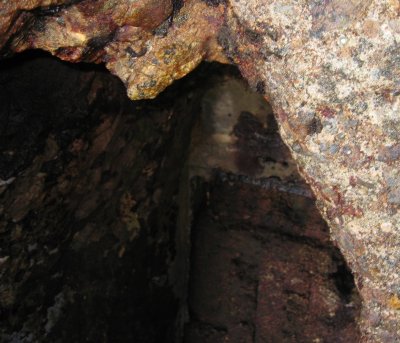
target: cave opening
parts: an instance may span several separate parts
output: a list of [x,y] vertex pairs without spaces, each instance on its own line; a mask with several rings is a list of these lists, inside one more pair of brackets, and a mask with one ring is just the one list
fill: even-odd
[[39,51],[30,51],[0,62],[0,274],[0,340],[6,342],[187,342],[350,342],[358,339],[357,320],[360,302],[352,276],[339,251],[329,239],[329,229],[316,208],[312,192],[297,172],[297,168],[281,138],[270,106],[260,95],[250,89],[234,67],[205,62],[188,76],[176,82],[154,100],[130,101],[123,84],[103,67],[90,64],[67,64]]

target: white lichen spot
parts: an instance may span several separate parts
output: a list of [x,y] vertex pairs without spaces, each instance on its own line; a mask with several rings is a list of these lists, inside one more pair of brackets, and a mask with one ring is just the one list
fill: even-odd
[[391,232],[392,228],[392,224],[389,222],[385,222],[381,224],[380,227],[383,230],[381,231],[387,232]]
[[340,45],[344,45],[348,42],[348,38],[344,36],[341,36],[339,39],[339,41]]

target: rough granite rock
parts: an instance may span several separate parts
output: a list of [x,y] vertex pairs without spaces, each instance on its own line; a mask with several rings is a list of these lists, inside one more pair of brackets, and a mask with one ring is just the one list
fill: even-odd
[[400,212],[399,158],[400,154],[400,122],[398,118],[400,87],[400,3],[396,0],[298,0],[173,1],[40,1],[4,1],[0,2],[0,41],[3,55],[31,48],[42,48],[67,61],[105,62],[108,68],[123,80],[132,99],[153,98],[168,85],[192,70],[203,60],[231,61],[237,65],[253,87],[264,94],[272,105],[279,124],[281,134],[297,162],[301,172],[313,189],[319,202],[319,207],[331,229],[331,235],[342,251],[356,276],[358,288],[363,298],[361,325],[364,342],[397,342],[400,336]]
[[245,77],[255,86],[262,84],[267,97],[271,102],[279,124],[282,137],[290,148],[302,174],[311,186],[319,201],[319,207],[330,226],[332,238],[337,242],[356,276],[358,288],[363,298],[363,309],[361,324],[365,342],[396,342],[400,336],[400,271],[399,156],[399,74],[400,3],[396,1],[262,1],[239,1],[232,2],[229,19],[229,36],[234,37],[233,54]]

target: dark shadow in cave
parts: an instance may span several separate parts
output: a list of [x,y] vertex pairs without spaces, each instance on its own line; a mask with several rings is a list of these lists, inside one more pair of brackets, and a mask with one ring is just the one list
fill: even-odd
[[356,323],[360,304],[352,275],[339,251],[330,241],[328,228],[317,209],[312,191],[298,173],[297,168],[287,148],[281,140],[271,108],[260,96],[250,91],[244,81],[239,78],[219,76],[210,77],[207,91],[204,96],[198,122],[194,130],[190,160],[192,175],[200,175],[192,186],[194,197],[203,199],[195,208],[192,232],[191,269],[189,287],[189,300],[190,322],[186,325],[185,343],[217,342],[349,342],[358,340],[359,334]]
[[128,99],[122,83],[102,66],[64,63],[40,51],[31,51],[0,62],[0,340],[6,342],[116,342],[163,343],[183,341],[188,342],[317,342],[345,342],[356,340],[358,333],[355,321],[360,304],[352,277],[338,251],[329,240],[329,231],[315,207],[310,190],[298,174],[288,151],[280,139],[271,110],[261,97],[250,91],[235,68],[216,64],[204,64],[191,74],[170,87],[155,100],[133,102]]
[[79,90],[76,86],[84,76],[107,72],[104,66],[84,64],[76,65],[58,61],[49,54],[41,51],[36,50],[20,54],[0,62],[1,87],[0,96],[1,110],[0,145],[2,153],[0,157],[0,178],[6,180],[24,169],[39,150],[43,149],[43,137],[47,137],[51,130],[64,132],[57,132],[56,136],[62,146],[68,143],[73,135],[78,135],[93,126],[93,119],[88,115],[91,110],[81,97],[77,96],[79,92],[87,92],[88,90]]

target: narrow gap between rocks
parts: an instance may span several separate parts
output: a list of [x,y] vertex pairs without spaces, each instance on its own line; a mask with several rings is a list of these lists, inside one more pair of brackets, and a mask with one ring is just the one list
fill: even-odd
[[287,149],[280,138],[271,108],[260,96],[250,90],[235,68],[216,64],[203,64],[189,76],[177,82],[154,100],[132,102],[127,98],[124,85],[101,66],[63,63],[42,52],[34,51],[0,62],[0,342],[187,342],[349,342],[357,340],[358,331],[356,323],[360,302],[352,277],[340,253],[329,239],[329,230],[316,209],[311,191],[299,175]]

